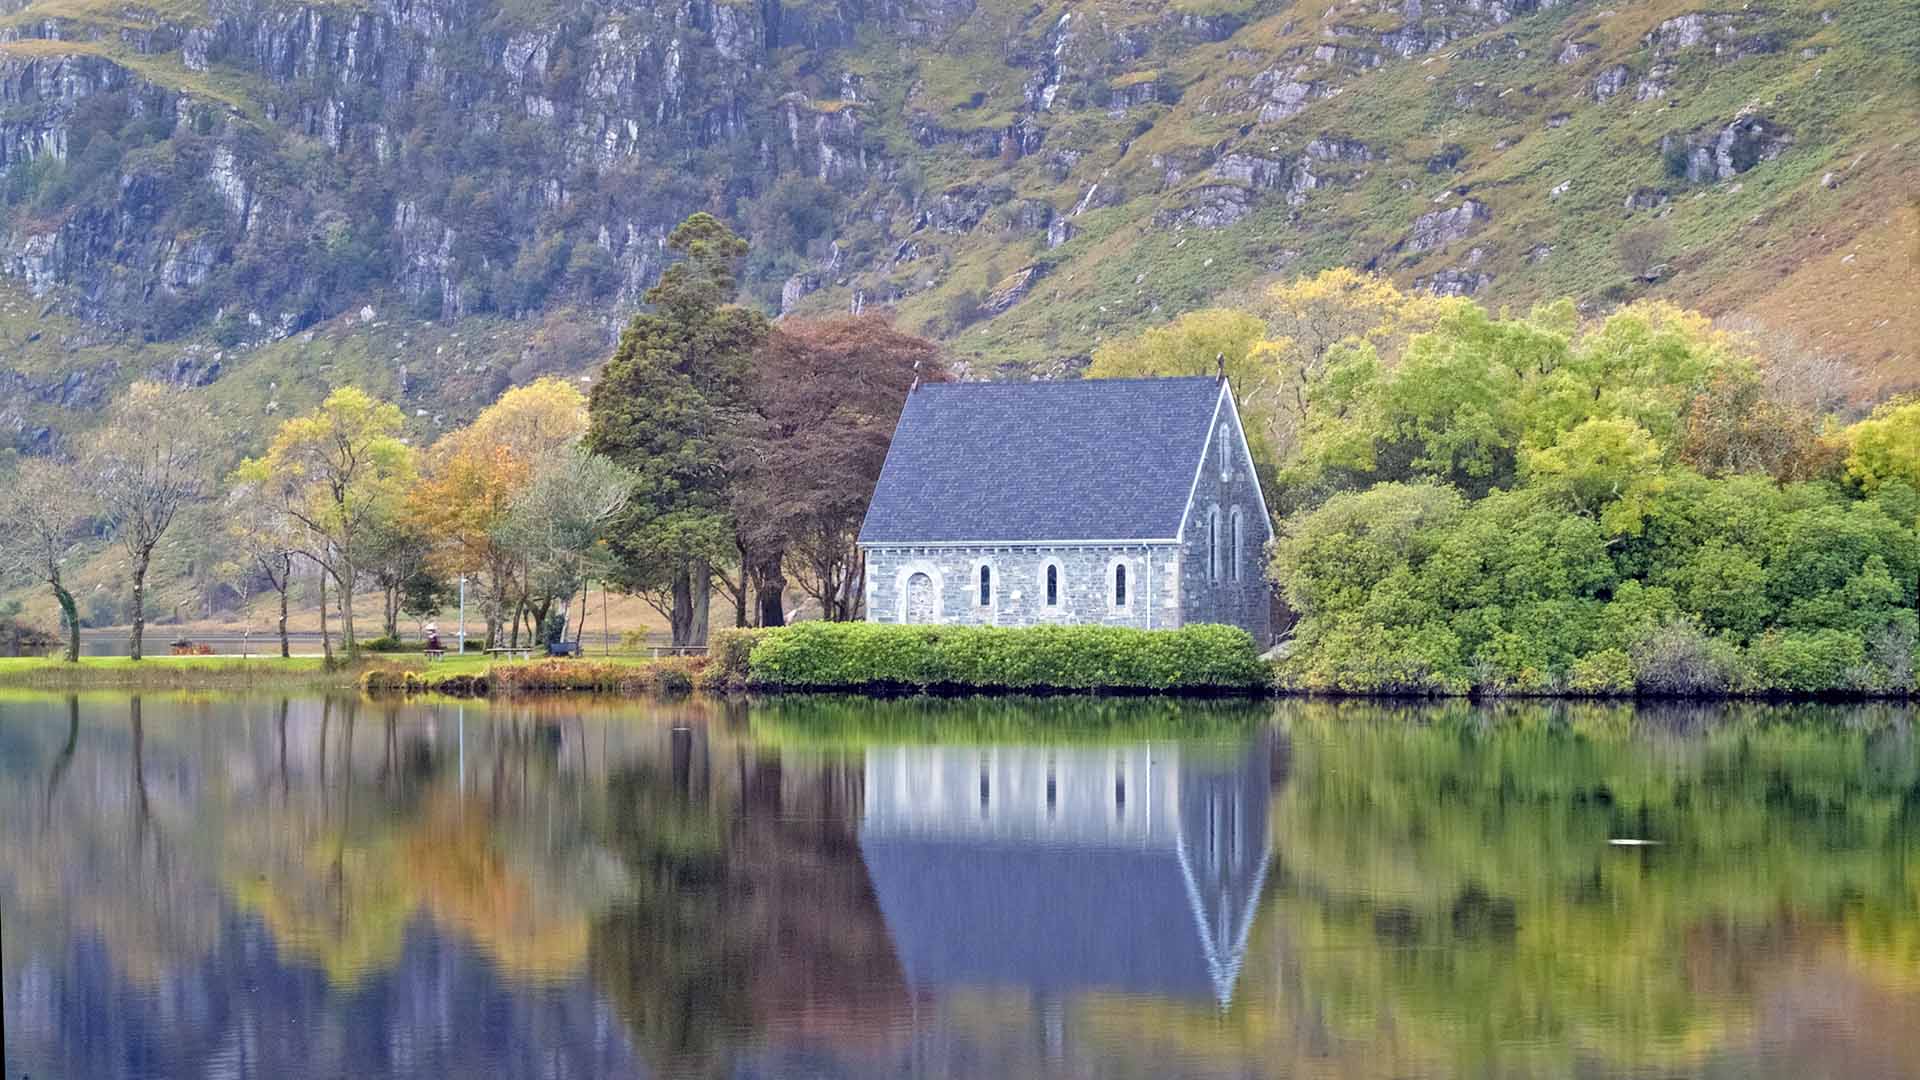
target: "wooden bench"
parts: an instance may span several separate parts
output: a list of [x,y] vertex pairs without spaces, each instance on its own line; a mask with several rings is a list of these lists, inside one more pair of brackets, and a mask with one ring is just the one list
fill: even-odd
[[530,659],[534,646],[498,646],[484,650],[489,655],[499,654],[509,658]]
[[579,642],[562,641],[547,643],[546,652],[549,657],[577,657],[582,655]]
[[423,650],[423,654],[428,663],[432,663],[444,658],[448,650],[442,649],[429,648]]

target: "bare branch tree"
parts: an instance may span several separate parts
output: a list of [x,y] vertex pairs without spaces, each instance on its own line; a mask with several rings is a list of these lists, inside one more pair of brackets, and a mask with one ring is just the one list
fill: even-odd
[[67,627],[66,661],[77,662],[79,655],[79,618],[75,601],[63,580],[62,564],[73,542],[92,508],[73,466],[47,459],[33,459],[22,463],[11,485],[0,490],[0,570],[11,574],[25,572],[48,585],[55,595]]
[[142,659],[146,580],[153,554],[181,507],[202,497],[211,486],[214,424],[204,404],[187,394],[156,383],[135,383],[112,409],[106,426],[95,436],[82,464],[107,522],[132,561],[132,620],[129,642],[130,658]]

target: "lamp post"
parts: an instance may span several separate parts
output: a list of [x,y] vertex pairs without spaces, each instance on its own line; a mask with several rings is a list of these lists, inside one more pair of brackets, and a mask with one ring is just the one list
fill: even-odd
[[459,616],[458,639],[458,651],[460,655],[464,655],[465,637],[465,577],[463,573],[459,577]]

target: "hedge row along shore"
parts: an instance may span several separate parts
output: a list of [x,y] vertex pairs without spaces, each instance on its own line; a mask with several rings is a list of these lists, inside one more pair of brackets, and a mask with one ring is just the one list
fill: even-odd
[[[1265,692],[1273,678],[1249,633],[1234,627],[1201,624],[1167,632],[1093,626],[1066,626],[1011,629],[963,626],[909,626],[815,622],[762,632],[752,640],[747,659],[745,685],[754,689],[966,692],[1033,691],[1135,692],[1205,694]],[[717,643],[715,678],[738,673],[738,642]]]
[[1492,686],[1408,678],[1362,689],[1317,679],[1300,654],[1274,662],[1261,659],[1250,636],[1237,628],[1202,625],[1168,632],[1077,626],[1010,629],[811,622],[783,628],[715,632],[707,657],[650,659],[630,657],[502,662],[476,657],[449,658],[433,665],[392,656],[327,670],[315,656],[291,659],[156,658],[136,663],[114,658],[88,658],[78,665],[35,659],[0,659],[0,686],[48,690],[360,690],[369,694],[518,695],[585,693],[635,696],[754,691],[838,694],[1158,694],[1193,697],[1290,695],[1417,698],[1732,699],[1826,698],[1911,700],[1912,688],[1863,679],[1857,650],[1839,634],[1778,635],[1741,650],[1688,628],[1667,628],[1649,638],[1657,647],[1623,650],[1606,665],[1577,665],[1572,676],[1523,685]]

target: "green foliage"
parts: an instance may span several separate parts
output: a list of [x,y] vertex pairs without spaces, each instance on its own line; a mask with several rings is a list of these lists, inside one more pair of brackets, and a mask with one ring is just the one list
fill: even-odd
[[1593,696],[1612,696],[1631,695],[1636,687],[1633,659],[1625,652],[1616,648],[1608,648],[1580,657],[1571,667],[1566,688],[1574,694]]
[[1366,346],[1343,349],[1310,391],[1302,459],[1284,472],[1304,491],[1334,491],[1287,520],[1274,547],[1272,575],[1301,616],[1282,680],[1300,688],[1364,692],[1654,694],[1904,692],[1911,684],[1920,547],[1911,461],[1920,461],[1920,409],[1894,405],[1847,431],[1849,483],[1841,484],[1803,406],[1770,398],[1755,365],[1693,315],[1657,305],[1630,308],[1583,332],[1559,309],[1542,309],[1525,320],[1494,318],[1471,304],[1449,311],[1431,332],[1414,336],[1400,365],[1382,364]]
[[1109,743],[1120,739],[1213,739],[1228,747],[1238,746],[1236,739],[1272,719],[1271,705],[1242,699],[1201,699],[1158,697],[983,695],[878,699],[856,694],[806,693],[757,697],[749,714],[755,744],[792,748],[844,751],[878,745],[937,744]]
[[708,663],[702,672],[700,685],[701,689],[723,692],[744,689],[750,678],[750,656],[753,648],[768,631],[754,628],[733,628],[714,632],[710,638],[707,656]]
[[1873,491],[1889,481],[1901,481],[1910,486],[1920,486],[1920,400],[1904,400],[1881,407],[1868,419],[1854,426],[1850,433],[1850,452],[1845,462],[1849,477],[1863,489]]
[[1201,624],[1168,632],[1092,626],[1058,626],[1023,628],[898,626],[877,624],[810,622],[763,632],[750,651],[751,685],[792,689],[858,689],[1095,690],[1253,692],[1267,687],[1270,674],[1248,634],[1236,628]]
[[635,316],[591,392],[587,441],[593,451],[630,470],[635,478],[632,498],[612,532],[610,546],[617,562],[616,582],[632,591],[675,594],[675,641],[681,643],[688,631],[687,594],[707,588],[704,564],[731,555],[733,531],[728,512],[723,444],[741,415],[752,356],[768,331],[767,319],[756,311],[726,305],[733,297],[735,265],[746,251],[745,242],[704,212],[688,218],[669,238],[669,246],[687,257],[670,267],[646,297],[655,310]]

